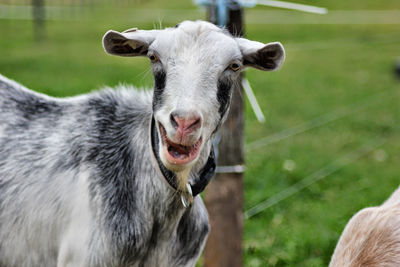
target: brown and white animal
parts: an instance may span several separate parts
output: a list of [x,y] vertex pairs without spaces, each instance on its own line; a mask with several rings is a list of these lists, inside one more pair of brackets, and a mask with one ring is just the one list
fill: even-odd
[[265,44],[231,36],[227,31],[203,21],[185,21],[173,28],[151,31],[132,29],[121,33],[113,31],[106,32],[103,41],[105,50],[111,54],[130,57],[149,56],[154,77],[154,92],[138,91],[131,87],[121,86],[115,90],[108,89],[76,97],[58,99],[36,93],[0,75],[0,267],[40,267],[44,266],[75,267],[165,267],[194,266],[205,242],[209,228],[207,213],[199,194],[207,184],[215,168],[212,146],[212,138],[224,120],[229,109],[233,86],[243,68],[252,67],[269,71],[279,69],[284,59],[284,50],[280,43]]
[[348,222],[336,247],[329,266],[332,267],[400,267],[400,188],[398,188],[387,201],[380,206],[367,208],[360,211]]

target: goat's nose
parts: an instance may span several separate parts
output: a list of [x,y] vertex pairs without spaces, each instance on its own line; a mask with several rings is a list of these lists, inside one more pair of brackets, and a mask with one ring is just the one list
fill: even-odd
[[195,111],[187,112],[177,110],[173,112],[172,112],[170,116],[170,120],[172,125],[180,134],[185,135],[186,135],[196,130],[201,126],[201,121],[202,123],[201,117],[199,113]]

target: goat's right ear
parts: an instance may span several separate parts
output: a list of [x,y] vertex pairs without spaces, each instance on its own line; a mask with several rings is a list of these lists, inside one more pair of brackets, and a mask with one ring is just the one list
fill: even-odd
[[144,30],[138,30],[135,28],[120,33],[116,31],[110,30],[104,35],[103,40],[103,46],[106,52],[113,55],[132,57],[135,56],[146,56],[149,47],[156,37],[160,30],[152,30],[148,31]]

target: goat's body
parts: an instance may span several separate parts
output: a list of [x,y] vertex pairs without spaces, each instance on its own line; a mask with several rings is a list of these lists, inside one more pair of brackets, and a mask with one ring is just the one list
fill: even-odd
[[208,233],[208,217],[200,196],[196,197],[192,207],[184,210],[178,196],[160,179],[152,161],[149,146],[149,125],[152,112],[151,94],[130,90],[114,91],[110,90],[63,100],[50,98],[30,91],[0,76],[0,266],[14,267],[59,266],[194,266]]
[[[154,83],[153,95],[132,90],[106,91],[62,100],[38,94],[0,76],[0,267],[68,266],[75,267],[106,266],[163,267],[194,266],[204,244],[208,231],[208,217],[202,200],[196,196],[191,206],[184,208],[182,204],[189,205],[192,199],[204,189],[215,171],[215,159],[212,150],[212,140],[228,113],[233,87],[245,67],[252,67],[267,71],[279,70],[285,56],[283,46],[277,42],[265,44],[231,36],[225,31],[208,22],[200,21],[185,21],[173,28],[151,31],[132,29],[124,32],[108,31],[103,38],[103,46],[109,54],[124,56],[146,56],[150,57]],[[159,178],[165,177],[172,189]]]
[[399,187],[385,203],[378,207],[374,207],[366,208],[358,212],[349,222],[346,226],[335,249],[330,265],[330,267],[371,267],[376,266],[395,267],[400,266],[400,189]]

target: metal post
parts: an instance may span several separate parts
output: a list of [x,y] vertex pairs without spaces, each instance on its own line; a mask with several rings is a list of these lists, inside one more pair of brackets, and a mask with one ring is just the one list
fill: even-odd
[[32,0],[32,4],[33,8],[32,7],[33,17],[34,37],[35,41],[40,41],[44,39],[45,37],[45,13],[44,0]]
[[[238,267],[242,266],[243,259],[242,246],[243,220],[243,173],[217,173],[216,177],[209,185],[205,194],[205,201],[210,217],[211,231],[206,245],[204,262],[206,267]],[[219,148],[218,165],[223,166],[229,166],[242,165],[244,162],[244,152],[243,147],[244,141],[243,134],[244,124],[243,109],[244,105],[243,90],[239,81],[237,88],[233,88],[233,97],[229,115],[226,121],[220,130],[221,138]],[[227,26],[228,30],[234,35],[239,36],[243,35],[242,9],[229,11],[229,18]]]

